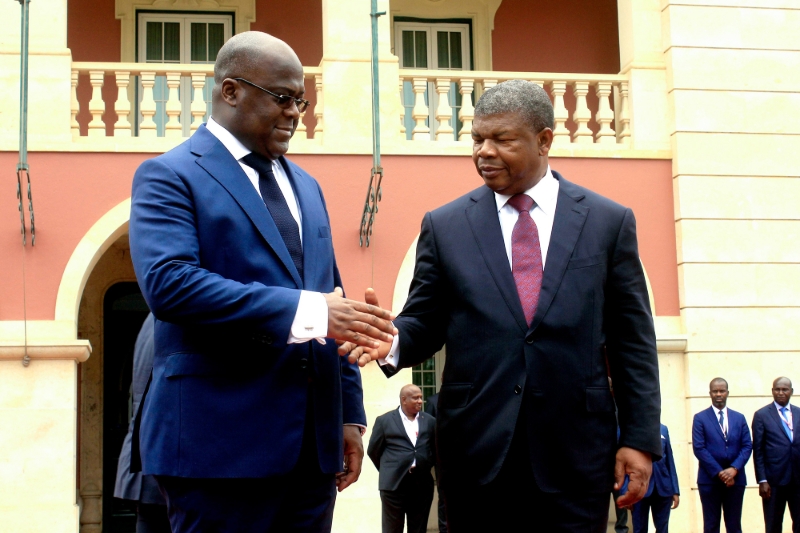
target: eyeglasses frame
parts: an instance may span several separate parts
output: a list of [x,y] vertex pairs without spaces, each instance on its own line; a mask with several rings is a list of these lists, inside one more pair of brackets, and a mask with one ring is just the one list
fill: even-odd
[[300,98],[296,98],[289,95],[283,95],[275,93],[256,84],[244,78],[239,77],[231,79],[246,83],[276,98],[280,107],[287,109],[291,104],[285,105],[281,102],[293,102],[301,114],[307,109],[310,104],[310,101]]

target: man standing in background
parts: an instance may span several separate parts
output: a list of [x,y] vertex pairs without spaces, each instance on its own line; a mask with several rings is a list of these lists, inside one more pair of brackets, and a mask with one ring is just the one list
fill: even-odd
[[405,521],[407,517],[407,533],[425,533],[433,495],[433,479],[430,472],[435,462],[435,419],[431,416],[421,413],[423,401],[422,392],[416,385],[410,384],[402,388],[400,394],[400,407],[378,417],[375,422],[367,451],[368,455],[379,471],[379,486],[382,504],[382,533],[403,533]]
[[800,530],[800,439],[795,438],[794,423],[800,420],[800,409],[789,404],[793,391],[791,380],[785,377],[780,377],[773,381],[772,393],[774,402],[756,411],[753,420],[753,442],[755,471],[761,497],[766,529],[766,533],[781,533],[783,529],[783,519],[787,503],[792,519],[792,531],[796,533]]
[[745,418],[742,414],[727,408],[726,404],[729,392],[727,380],[717,376],[710,383],[710,394],[712,406],[694,415],[692,434],[693,451],[699,462],[697,482],[703,511],[704,533],[720,533],[720,515],[724,514],[726,533],[741,533],[742,504],[746,485],[745,465],[748,461],[753,447],[748,426]]
[[667,426],[661,424],[662,458],[653,464],[653,471],[647,493],[644,498],[633,506],[632,512],[634,533],[647,533],[651,510],[656,533],[668,533],[670,511],[678,507],[680,500],[679,484]]

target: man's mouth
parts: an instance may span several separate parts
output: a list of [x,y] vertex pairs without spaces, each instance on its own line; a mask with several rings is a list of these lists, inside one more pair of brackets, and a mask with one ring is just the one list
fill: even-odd
[[485,178],[492,178],[497,176],[504,170],[500,167],[492,166],[484,165],[479,167],[479,171],[480,169],[481,175]]

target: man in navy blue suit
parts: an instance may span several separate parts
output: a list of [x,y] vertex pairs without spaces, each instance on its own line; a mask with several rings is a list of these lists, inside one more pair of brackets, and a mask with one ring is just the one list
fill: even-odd
[[800,420],[800,409],[789,404],[793,391],[791,380],[785,377],[779,377],[773,382],[772,393],[774,402],[756,411],[753,420],[754,463],[763,509],[767,533],[782,533],[783,518],[787,502],[792,518],[792,531],[796,533],[800,530],[800,439],[794,437],[794,422]]
[[[362,354],[359,348],[350,354],[362,364],[382,358],[387,376],[423,362],[447,344],[447,353],[438,405],[437,448],[450,533],[497,531],[605,532],[611,489],[620,487],[626,474],[630,476],[629,491],[616,502],[630,506],[645,495],[652,467],[661,454],[659,434],[660,401],[656,344],[645,279],[638,253],[633,211],[571,182],[550,168],[548,156],[553,138],[554,110],[547,92],[535,83],[512,79],[486,91],[476,105],[472,129],[473,160],[484,185],[424,216],[418,243],[414,276],[405,308],[394,322],[399,331],[396,342]],[[619,414],[620,439],[616,438],[615,406]],[[613,377],[614,397],[606,376]]]
[[680,499],[679,484],[667,426],[661,424],[662,458],[653,464],[653,472],[647,492],[644,498],[633,506],[632,512],[634,533],[648,533],[649,515],[651,510],[656,533],[668,533],[668,527],[670,511],[678,507]]
[[131,256],[141,289],[155,317],[155,358],[151,381],[142,401],[139,435],[143,473],[155,475],[167,502],[173,532],[311,532],[330,531],[335,494],[358,479],[363,455],[361,431],[366,425],[359,369],[338,356],[335,341],[371,346],[395,333],[388,311],[344,298],[332,244],[329,218],[318,182],[284,157],[305,106],[303,66],[286,43],[261,32],[245,32],[230,39],[221,49],[215,62],[211,118],[189,140],[163,155],[143,163],[134,176],[130,225]]
[[727,399],[729,393],[727,380],[717,376],[710,383],[710,394],[712,406],[694,415],[692,434],[693,450],[699,462],[697,482],[703,511],[704,533],[718,533],[720,529],[720,517],[724,513],[725,526],[728,533],[741,533],[741,521],[742,505],[746,483],[746,476],[743,469],[750,457],[752,449],[752,443],[748,426],[743,415],[726,407]]

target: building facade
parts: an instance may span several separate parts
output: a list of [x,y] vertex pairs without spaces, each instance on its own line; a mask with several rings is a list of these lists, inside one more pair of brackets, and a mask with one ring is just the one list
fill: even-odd
[[[684,500],[671,518],[676,531],[702,531],[702,516],[695,483],[697,464],[691,452],[691,415],[708,406],[707,382],[721,374],[731,383],[730,407],[750,418],[757,408],[771,401],[770,385],[779,374],[799,378],[800,333],[792,327],[800,316],[800,214],[800,5],[791,0],[379,0],[380,120],[384,175],[381,201],[369,247],[359,245],[359,230],[372,164],[369,0],[50,0],[31,2],[28,142],[36,241],[30,239],[29,208],[23,185],[23,215],[29,235],[23,248],[11,176],[18,161],[20,4],[6,1],[0,8],[7,29],[0,37],[0,163],[6,170],[0,233],[0,529],[18,532],[109,533],[125,520],[111,496],[120,432],[126,427],[131,341],[146,310],[135,283],[127,242],[131,179],[138,164],[179,144],[207,118],[213,58],[229,35],[254,28],[287,40],[305,65],[306,95],[312,102],[292,142],[289,157],[318,178],[326,195],[340,270],[351,297],[374,286],[383,305],[399,310],[406,298],[419,226],[424,213],[481,185],[471,161],[470,127],[474,103],[483,90],[505,80],[521,78],[542,84],[554,100],[557,124],[550,165],[568,178],[632,208],[637,217],[641,258],[648,277],[658,340],[664,423],[669,426]],[[381,522],[376,470],[366,463],[360,481],[338,497],[333,529],[339,532],[374,532]],[[374,365],[362,370],[368,421],[396,406],[399,387],[415,378],[429,392],[438,388],[444,351],[426,367],[388,381]],[[761,507],[751,462],[747,467],[744,528],[750,532],[762,528]]]

